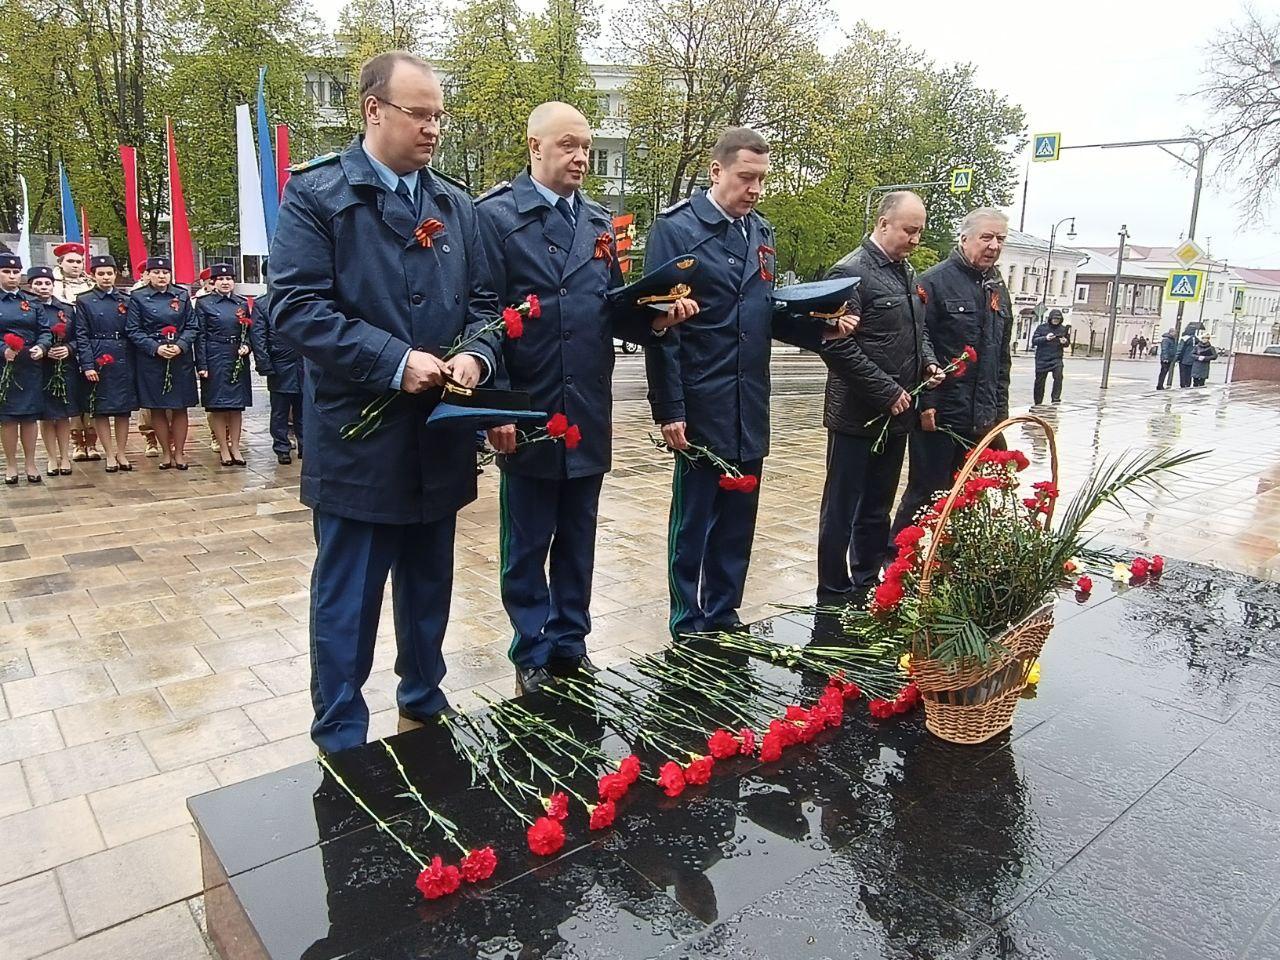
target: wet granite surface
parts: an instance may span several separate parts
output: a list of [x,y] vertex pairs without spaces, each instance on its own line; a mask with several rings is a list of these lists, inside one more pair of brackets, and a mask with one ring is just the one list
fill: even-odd
[[[521,823],[487,790],[473,786],[442,730],[425,729],[391,738],[410,775],[435,810],[456,821],[469,844],[491,843],[500,858],[495,877],[443,900],[424,902],[413,886],[418,867],[312,762],[196,797],[189,802],[205,844],[206,878],[226,876],[230,898],[260,942],[233,955],[314,960],[394,958],[961,958],[1039,960],[1066,958],[1280,958],[1280,585],[1171,560],[1161,581],[1116,592],[1101,579],[1088,603],[1062,598],[1035,695],[1021,702],[1012,731],[974,748],[944,744],[924,731],[921,714],[883,724],[869,720],[862,700],[841,727],[767,765],[743,759],[720,765],[711,783],[673,800],[642,783],[622,802],[614,829],[589,834],[580,812],[569,818],[565,849],[549,860],[528,853]],[[447,853],[377,742],[333,758],[348,783],[419,851]],[[831,643],[832,623],[786,612],[751,629],[783,644]],[[737,663],[745,683],[767,679],[811,698],[820,688],[816,679],[753,660]],[[578,731],[612,756],[627,749],[613,733]],[[567,723],[566,707],[536,698],[526,705]]]

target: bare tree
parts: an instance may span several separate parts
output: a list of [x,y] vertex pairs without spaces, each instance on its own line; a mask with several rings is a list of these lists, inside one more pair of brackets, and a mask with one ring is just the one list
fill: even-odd
[[1245,193],[1240,205],[1245,222],[1261,221],[1280,187],[1280,17],[1265,17],[1247,6],[1241,19],[1221,30],[1208,45],[1203,84],[1193,95],[1204,100],[1212,121],[1204,133],[1219,160],[1219,170],[1238,177]]

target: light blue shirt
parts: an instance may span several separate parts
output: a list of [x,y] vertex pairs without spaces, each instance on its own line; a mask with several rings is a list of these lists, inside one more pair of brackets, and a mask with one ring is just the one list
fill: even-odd
[[531,175],[530,179],[540,195],[546,199],[550,205],[554,208],[559,200],[563,199],[567,200],[575,217],[577,216],[578,207],[577,196],[577,191],[572,195],[568,197],[563,197],[542,183],[536,178]]
[[711,190],[709,188],[706,192],[707,198],[713,206],[717,210],[728,220],[739,228],[745,238],[747,235],[747,230],[744,218],[734,218],[724,210],[716,200]]
[[[362,140],[361,146],[372,168],[391,192],[395,192],[399,183],[403,181],[411,196],[415,196],[419,179],[419,171],[415,170],[403,175],[397,173],[376,158],[368,149],[367,141]],[[405,351],[389,384],[392,390],[400,390],[410,351]],[[487,380],[492,372],[486,358],[479,354],[464,351],[478,360],[482,368],[481,382]]]

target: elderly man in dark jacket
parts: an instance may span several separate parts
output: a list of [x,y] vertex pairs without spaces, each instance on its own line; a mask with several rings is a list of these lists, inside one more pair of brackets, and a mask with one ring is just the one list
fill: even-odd
[[1168,329],[1162,336],[1159,347],[1159,357],[1160,367],[1157,380],[1156,389],[1163,390],[1167,386],[1171,387],[1173,380],[1173,368],[1177,362],[1178,348],[1177,338],[1173,329]]
[[818,603],[861,603],[875,583],[890,546],[890,518],[909,433],[918,421],[910,393],[924,378],[935,384],[942,381],[924,324],[924,305],[917,295],[915,273],[906,258],[917,247],[927,218],[924,204],[916,194],[900,190],[886,195],[880,205],[874,230],[861,246],[836,264],[827,277],[862,277],[856,293],[860,324],[855,336],[825,343],[820,352],[828,368],[823,422],[828,431],[827,468],[818,531]]
[[[271,257],[271,314],[277,330],[306,360],[304,406],[308,437],[299,495],[312,509],[317,552],[311,583],[312,738],[326,754],[365,742],[370,712],[360,691],[370,672],[386,580],[391,575],[400,715],[407,723],[426,721],[450,710],[440,684],[446,670],[441,650],[450,607],[457,511],[476,497],[474,430],[468,427],[429,429],[426,421],[448,381],[472,388],[497,370],[498,301],[493,291],[472,198],[429,166],[445,116],[442,87],[428,64],[398,51],[374,57],[361,68],[359,86],[365,129],[340,156],[323,157],[297,168],[287,184]],[[364,424],[354,437],[346,424]]]
[[[912,523],[917,512],[939,491],[948,488],[969,447],[1008,416],[1011,357],[1012,308],[1009,293],[996,267],[1008,232],[1008,218],[995,208],[979,208],[966,215],[959,230],[959,243],[948,259],[927,270],[921,277],[919,294],[925,304],[927,330],[935,353],[945,363],[961,355],[967,345],[975,349],[978,357],[962,374],[951,374],[940,386],[922,395],[921,429],[910,438],[908,485],[894,522],[895,532]],[[1003,449],[1002,438],[995,443]]]
[[1062,393],[1064,347],[1070,343],[1069,328],[1064,325],[1062,310],[1053,309],[1048,312],[1046,322],[1040,324],[1033,333],[1032,341],[1035,351],[1035,373],[1033,389],[1033,404],[1038,405],[1043,404],[1046,379],[1052,374],[1051,401],[1056,404],[1060,402]]

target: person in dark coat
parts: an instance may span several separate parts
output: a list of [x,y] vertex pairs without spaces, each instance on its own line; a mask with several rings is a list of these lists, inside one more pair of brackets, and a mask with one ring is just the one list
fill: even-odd
[[71,417],[80,417],[79,387],[82,381],[70,344],[72,307],[54,298],[53,291],[55,280],[53,270],[45,265],[29,268],[27,275],[34,302],[38,302],[45,314],[45,321],[51,332],[51,344],[43,362],[43,409],[41,414],[40,431],[48,458],[47,476],[70,475],[72,471]]
[[17,449],[21,440],[28,483],[40,483],[42,479],[35,461],[39,417],[43,411],[43,373],[41,361],[51,344],[51,335],[45,313],[39,302],[21,290],[22,264],[18,255],[0,252],[0,335],[4,336],[2,362],[0,366],[0,433],[6,461],[5,483],[12,486],[18,482]]
[[72,328],[75,356],[87,383],[84,389],[84,407],[106,452],[106,473],[133,469],[125,453],[131,415],[138,407],[135,380],[134,352],[126,333],[128,297],[116,288],[116,264],[110,254],[91,257],[90,266],[95,288],[77,296]]
[[[303,503],[313,508],[317,553],[313,570],[310,625],[314,740],[325,753],[360,744],[367,734],[369,712],[360,689],[370,673],[384,587],[392,574],[400,716],[407,722],[425,722],[450,709],[440,683],[446,671],[441,649],[449,614],[457,511],[476,497],[474,427],[428,428],[426,421],[447,378],[467,388],[491,376],[497,367],[498,300],[491,289],[475,209],[467,193],[428,166],[447,118],[441,85],[428,63],[399,50],[374,57],[360,68],[359,93],[365,129],[343,152],[297,166],[286,187],[270,260],[270,307],[275,328],[306,360],[304,411],[308,439],[300,492]],[[365,424],[357,439],[343,439],[346,424]]]
[[1070,342],[1070,328],[1065,326],[1062,310],[1050,309],[1045,322],[1038,325],[1032,336],[1032,343],[1035,349],[1035,376],[1033,388],[1033,404],[1039,405],[1043,404],[1046,379],[1052,374],[1051,402],[1057,403],[1061,402],[1064,361],[1064,349]]
[[605,290],[623,285],[610,213],[581,193],[592,141],[589,123],[577,109],[561,102],[537,106],[527,121],[530,169],[478,199],[477,210],[494,288],[501,304],[515,305],[532,293],[539,297],[542,315],[525,323],[522,336],[503,340],[502,366],[512,389],[529,392],[533,409],[562,413],[581,429],[582,441],[571,451],[562,443],[533,443],[519,449],[514,425],[491,429],[488,439],[500,455],[501,596],[515,633],[510,651],[520,692],[533,692],[553,674],[594,671],[586,650],[599,495],[604,475],[611,467],[613,337],[643,344],[653,339],[653,325],[662,329],[695,313],[698,305],[685,298],[664,315],[645,306],[646,316],[605,303]]
[[150,257],[146,262],[148,284],[129,295],[127,332],[136,352],[138,395],[140,404],[151,411],[151,422],[165,460],[159,468],[187,470],[185,445],[188,429],[188,408],[198,403],[194,358],[197,325],[187,289],[171,284],[172,266],[168,257]]
[[[969,448],[1008,416],[1011,365],[1012,307],[1008,291],[996,267],[1008,232],[1008,218],[995,208],[980,208],[970,212],[961,223],[958,245],[948,258],[927,270],[920,278],[921,298],[925,302],[927,330],[936,355],[947,360],[960,356],[966,346],[974,347],[978,357],[961,376],[949,376],[940,386],[921,395],[921,429],[910,436],[908,484],[893,524],[895,533],[913,522],[920,509],[932,500],[938,491],[948,489]],[[996,439],[996,447],[1004,448],[1003,437]]]
[[251,354],[260,366],[265,358],[261,314],[253,300],[234,293],[235,279],[233,265],[222,263],[210,267],[215,292],[201,296],[194,307],[198,333],[195,343],[196,366],[201,385],[202,401],[208,415],[211,432],[217,442],[222,466],[246,466],[240,451],[243,410],[252,404]]
[[[926,380],[935,386],[942,377],[924,322],[925,308],[917,296],[916,276],[907,258],[918,245],[927,219],[923,201],[914,193],[899,191],[887,194],[880,202],[874,229],[860,247],[837,263],[827,277],[861,277],[856,293],[859,327],[853,336],[824,344],[820,353],[828,369],[823,420],[827,431],[827,471],[820,509],[817,556],[818,580],[817,596],[819,604],[861,603],[876,583],[882,563],[890,551],[890,520],[909,433],[918,421],[910,391]],[[887,421],[887,431],[881,444],[879,440]]]
[[[698,443],[745,474],[759,478],[769,444],[769,364],[773,337],[816,352],[824,339],[848,336],[856,325],[846,317],[832,326],[777,310],[772,295],[776,265],[773,226],[755,210],[769,167],[769,144],[756,132],[742,127],[725,130],[712,150],[709,187],[663,211],[652,227],[646,247],[646,266],[651,268],[688,253],[699,258],[695,294],[700,307],[699,315],[672,329],[645,353],[651,412],[668,446],[680,452]],[[736,628],[749,564],[759,499],[758,483],[750,492],[720,487],[721,471],[714,464],[675,457],[668,548],[671,633],[676,637],[693,632]]]
[[303,458],[303,362],[296,350],[277,332],[269,307],[270,291],[256,302],[262,317],[262,356],[258,358],[258,373],[266,377],[270,401],[270,417],[269,426],[273,451],[281,465],[292,464],[290,433],[291,428],[296,442],[299,459]]
[[1179,368],[1179,388],[1186,388],[1193,385],[1193,374],[1194,356],[1198,333],[1203,329],[1203,324],[1192,320],[1183,329],[1178,344],[1176,358]]
[[1205,386],[1209,374],[1211,362],[1219,357],[1216,349],[1211,343],[1211,339],[1207,330],[1202,329],[1197,333],[1196,341],[1192,350],[1192,380],[1193,386]]
[[1162,335],[1159,347],[1159,357],[1160,367],[1157,380],[1156,390],[1164,390],[1166,385],[1172,387],[1173,377],[1173,369],[1177,362],[1178,344],[1174,329],[1169,329]]

